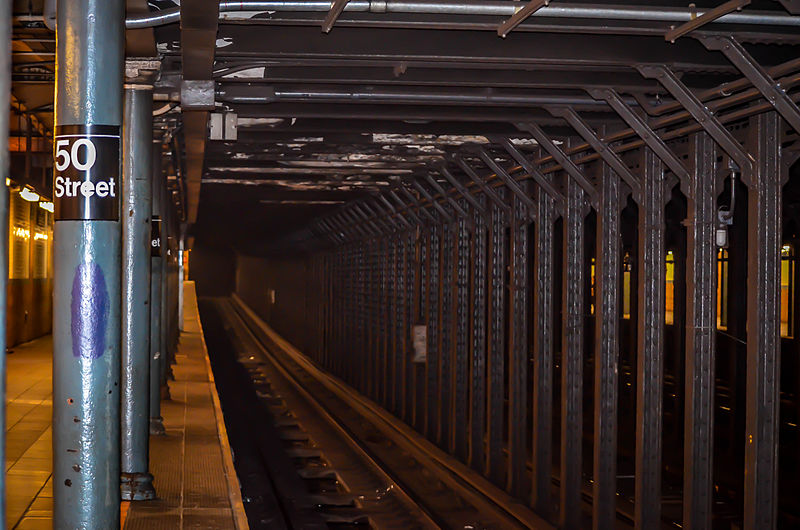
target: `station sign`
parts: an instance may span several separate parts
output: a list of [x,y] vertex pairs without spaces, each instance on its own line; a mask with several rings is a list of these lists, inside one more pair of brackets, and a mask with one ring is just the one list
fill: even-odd
[[120,221],[120,205],[121,185],[119,177],[120,169],[120,127],[103,125],[61,125],[56,128],[54,139],[54,166],[53,189],[55,213],[55,220],[103,220]]
[[151,222],[151,234],[150,241],[151,257],[159,257],[162,255],[161,248],[161,224],[162,222],[160,216],[153,216]]

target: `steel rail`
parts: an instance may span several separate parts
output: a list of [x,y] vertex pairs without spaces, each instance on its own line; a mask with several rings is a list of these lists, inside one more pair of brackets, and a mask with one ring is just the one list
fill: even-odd
[[[486,0],[475,2],[439,0],[410,1],[405,0],[355,0],[347,3],[343,11],[354,12],[486,16],[512,17],[519,9],[519,2],[503,0]],[[592,5],[553,5],[533,13],[531,17],[595,19],[686,23],[710,10],[692,10],[688,8],[635,8],[616,6],[599,7]],[[260,1],[245,0],[241,1],[222,1],[219,6],[220,18],[225,18],[225,13],[238,12],[251,12],[255,15],[265,12],[312,12],[329,13],[332,2],[316,0],[305,1],[301,0],[287,1],[274,0]],[[771,26],[800,27],[800,17],[752,11],[744,13],[731,13],[716,19],[715,24],[767,25]],[[133,29],[153,27],[180,22],[180,8],[170,8],[158,12],[131,16],[126,19],[126,28]]]
[[[353,388],[320,368],[292,345],[263,322],[235,293],[230,301],[237,316],[247,327],[251,334],[275,364],[281,366],[288,379],[303,387],[302,383],[287,365],[287,361],[345,403],[371,423],[385,436],[390,439],[402,450],[409,453],[436,478],[454,490],[465,500],[480,508],[482,513],[494,513],[498,518],[514,525],[529,528],[553,528],[550,524],[479,474],[429,442],[402,422],[370,400],[360,396]],[[278,350],[284,359],[279,359],[272,350]],[[371,453],[365,447],[364,452]]]

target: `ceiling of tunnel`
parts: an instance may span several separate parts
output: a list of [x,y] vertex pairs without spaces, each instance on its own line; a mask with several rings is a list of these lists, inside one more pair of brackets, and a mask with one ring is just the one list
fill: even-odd
[[[148,43],[155,44],[163,65],[156,89],[156,126],[174,159],[166,165],[188,221],[197,221],[189,231],[201,243],[230,246],[244,253],[264,253],[304,239],[311,220],[339,209],[345,203],[408,188],[415,199],[424,200],[424,193],[410,184],[418,181],[428,193],[436,194],[436,184],[450,188],[436,167],[443,162],[463,184],[469,178],[451,156],[462,152],[481,173],[492,173],[475,155],[474,146],[485,146],[500,166],[513,171],[519,164],[496,143],[509,137],[523,154],[530,157],[539,147],[517,123],[538,123],[547,135],[567,143],[578,134],[551,109],[569,106],[594,130],[609,133],[627,128],[605,101],[594,99],[587,89],[613,87],[631,109],[657,124],[661,107],[674,112],[673,98],[657,81],[640,75],[636,65],[664,64],[697,94],[724,83],[734,83],[707,100],[742,91],[740,71],[721,53],[707,50],[695,36],[733,35],[765,69],[800,59],[800,18],[788,12],[797,2],[756,0],[731,17],[703,26],[670,44],[663,35],[679,23],[658,18],[665,13],[690,13],[686,2],[665,0],[577,2],[554,0],[501,39],[496,31],[508,16],[441,13],[458,6],[507,5],[515,3],[443,0],[421,2],[437,12],[409,13],[385,8],[387,2],[354,1],[340,14],[329,34],[319,28],[328,13],[325,2],[308,2],[303,10],[278,7],[217,13],[215,0],[183,0],[184,23],[128,32],[129,55],[147,55]],[[14,93],[20,103],[17,130],[12,120],[12,136],[26,137],[24,120],[31,116],[37,136],[46,136],[52,128],[53,33],[35,22],[42,3],[15,0]],[[236,139],[206,139],[205,115],[180,100],[181,79],[213,79],[215,113],[228,116],[228,123],[236,125]],[[177,1],[129,2],[129,13],[175,9]],[[794,97],[800,64],[791,63],[774,72],[776,77],[792,78],[786,86]],[[641,16],[589,18],[588,12],[608,7]],[[752,104],[753,97],[719,103],[719,109],[732,112]],[[724,3],[715,0],[694,2],[699,13]],[[685,127],[689,117],[668,122],[660,130]],[[44,166],[50,147],[42,144]],[[580,8],[584,17],[566,16]],[[384,13],[360,11],[369,6]]]

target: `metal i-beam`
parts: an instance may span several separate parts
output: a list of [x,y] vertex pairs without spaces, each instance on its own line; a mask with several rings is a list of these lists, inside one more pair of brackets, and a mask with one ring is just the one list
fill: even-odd
[[530,215],[526,203],[518,196],[514,196],[510,233],[509,254],[510,288],[509,292],[511,299],[508,304],[511,311],[508,351],[509,355],[508,376],[508,457],[506,490],[518,497],[522,497],[526,489],[525,481],[528,450],[527,442],[528,436],[527,429],[521,428],[527,424],[528,396],[527,388],[528,374],[528,324],[529,306],[528,302],[529,224]]
[[719,36],[714,37],[704,36],[698,38],[705,47],[710,50],[721,51],[728,59],[754,86],[789,124],[796,132],[800,133],[800,108],[788,95],[783,87],[772,78],[762,66],[758,64],[755,60],[734,37],[730,36],[723,37]]
[[638,180],[616,152],[600,139],[599,137],[583,119],[579,116],[575,110],[570,107],[548,107],[547,110],[554,116],[564,118],[575,131],[599,154],[603,161],[611,167],[625,182],[631,189],[633,194],[634,200],[638,202],[641,195],[641,186]]
[[680,37],[704,25],[711,23],[724,16],[734,11],[740,10],[751,3],[751,0],[730,0],[717,7],[705,12],[701,15],[679,26],[672,29],[665,34],[665,40],[671,43],[673,43]]
[[[496,485],[502,486],[505,478],[504,439],[503,427],[504,423],[505,381],[505,353],[506,339],[505,335],[506,301],[506,286],[505,282],[506,264],[506,230],[508,217],[504,209],[496,204],[491,208],[491,235],[489,257],[489,312],[488,316],[489,332],[487,363],[488,374],[486,432],[487,455],[485,475]],[[497,193],[502,194],[501,198],[505,200],[505,190],[499,189]]]
[[[185,208],[187,223],[195,223],[197,216],[207,136],[208,111],[214,109],[214,102],[212,68],[215,55],[219,10],[219,0],[184,0],[180,5],[181,52],[183,81],[181,87],[183,130],[185,142],[186,175],[184,175],[187,196]],[[191,105],[188,96],[192,91],[184,89],[192,86],[200,89],[202,102],[192,100]]]
[[454,177],[444,164],[440,164],[436,169],[458,192],[473,208],[477,212],[483,217],[487,217],[487,212],[474,196],[469,191],[465,186]]
[[498,191],[487,184],[483,178],[479,176],[472,166],[460,155],[455,155],[453,158],[454,161],[467,175],[484,193],[492,202],[496,206],[508,213],[510,213],[511,208],[502,197],[498,196]]
[[504,137],[500,138],[491,137],[491,141],[498,141],[504,148],[509,155],[533,178],[537,185],[560,204],[563,204],[564,200],[562,195],[555,187],[552,183],[550,178],[543,175],[541,171],[536,167],[535,163],[528,159],[509,139]]
[[434,190],[447,200],[447,201],[460,217],[465,218],[469,217],[467,213],[456,200],[453,199],[431,175],[427,174],[426,173],[425,178]]
[[122,366],[120,386],[121,402],[121,498],[128,501],[154,499],[155,493],[149,468],[149,395],[150,369],[150,318],[152,171],[153,132],[152,113],[152,86],[125,84],[123,139],[122,211],[126,213],[122,219]]
[[535,212],[536,204],[502,166],[494,160],[484,148],[478,148],[477,153],[481,159],[509,189],[517,198],[523,202],[530,211],[525,213],[531,214]]
[[410,181],[410,183],[438,212],[443,218],[446,223],[449,224],[453,222],[453,218],[444,208],[438,201],[434,200],[430,193],[424,188],[418,180],[415,179]]
[[541,8],[549,5],[549,0],[530,0],[529,3],[514,13],[510,18],[505,21],[497,28],[497,35],[503,38],[521,23]]
[[664,164],[685,184],[689,182],[690,176],[688,171],[680,159],[667,147],[665,143],[642,118],[635,114],[632,110],[613,89],[589,89],[589,93],[592,97],[606,101],[612,108],[642,140],[649,148],[657,154]]
[[553,369],[554,327],[553,283],[554,267],[554,227],[556,216],[555,199],[539,187],[537,208],[538,216],[535,226],[535,283],[533,291],[536,320],[533,330],[533,342],[535,350],[533,361],[533,474],[531,502],[537,513],[547,518],[552,510],[551,486],[552,482],[552,436],[553,414]]
[[[472,245],[473,266],[472,285],[472,340],[470,354],[470,372],[471,376],[469,442],[468,464],[474,469],[482,472],[485,460],[484,435],[486,412],[485,402],[486,390],[486,368],[487,346],[486,328],[487,272],[487,224],[489,220],[475,211],[475,230]],[[478,197],[479,201],[486,203],[485,197]]]
[[716,323],[717,248],[715,237],[717,219],[716,196],[716,149],[711,137],[705,133],[695,133],[690,139],[690,158],[693,169],[692,183],[688,195],[686,277],[686,325],[684,444],[684,489],[683,528],[699,530],[712,528],[713,485],[713,432],[715,377],[714,359],[715,355]]
[[[118,528],[120,524],[120,392],[120,284],[119,143],[122,110],[123,56],[125,3],[121,0],[59,1],[56,64],[56,125],[54,141],[58,145],[54,181],[55,191],[53,337],[53,528]],[[104,198],[96,194],[86,201],[64,194],[65,178],[87,182],[104,191]],[[81,151],[95,153],[94,165],[71,155]]]
[[637,325],[637,373],[635,483],[635,525],[637,529],[658,528],[661,524],[661,495],[663,375],[665,304],[665,200],[666,190],[664,170],[659,159],[651,149],[644,147],[642,155],[642,201],[639,206],[638,235],[639,239],[638,280],[638,296],[640,303]]
[[396,203],[412,218],[414,223],[418,226],[424,225],[424,223],[420,217],[405,203],[401,200],[394,190],[388,190],[388,195],[393,198]]
[[592,205],[596,207],[598,203],[598,195],[594,187],[586,178],[578,167],[564,152],[561,148],[554,143],[538,125],[531,123],[518,123],[514,125],[521,130],[530,133],[534,138],[562,167],[573,180],[582,188],[587,195]]
[[[461,461],[466,462],[468,457],[468,416],[469,404],[468,399],[470,383],[469,378],[469,344],[470,332],[469,323],[470,309],[469,296],[470,292],[469,280],[472,270],[472,256],[470,250],[470,232],[466,218],[461,217],[458,221],[457,234],[455,328],[455,340],[454,375],[453,444],[452,451]],[[461,200],[462,206],[466,208],[466,200]],[[471,231],[475,233],[475,226]]]
[[[4,2],[0,8],[0,175],[8,175],[9,163],[8,141],[11,82],[11,63],[12,11],[12,2]],[[9,203],[8,193],[0,193],[0,234],[4,234],[0,239],[0,322],[6,322],[7,314],[8,249],[8,235]],[[6,356],[2,355],[0,359],[0,425],[6,425]],[[0,477],[0,513],[6,514],[6,487],[5,472]],[[6,448],[6,438],[4,434],[0,439],[0,461],[5,462]],[[0,352],[6,351],[6,333],[1,333],[0,338]]]
[[721,123],[716,117],[675,75],[671,70],[662,65],[640,65],[636,68],[645,78],[656,79],[676,98],[691,115],[737,164],[742,172],[749,175],[755,162],[753,158]]
[[620,347],[619,335],[620,299],[620,274],[621,238],[620,213],[621,209],[620,176],[609,164],[601,164],[599,181],[600,203],[597,214],[596,241],[595,341],[594,386],[594,435],[593,458],[593,529],[598,530],[614,529],[616,518],[616,490],[618,408],[618,371]]
[[418,199],[407,189],[402,182],[398,187],[415,207],[416,207],[418,212],[422,212],[429,220],[431,223],[436,224],[437,220],[432,213],[422,206]]
[[780,121],[777,113],[769,112],[750,118],[748,146],[758,162],[748,190],[747,335],[746,423],[744,497],[744,530],[775,528],[777,524],[778,484],[778,464],[780,384],[780,321],[781,213],[782,173],[780,163]]
[[567,177],[567,200],[563,228],[563,247],[565,266],[562,291],[562,312],[561,409],[561,442],[560,505],[559,528],[576,529],[581,528],[581,513],[583,406],[583,359],[584,351],[585,285],[584,278],[585,270],[584,219],[585,201],[583,189],[575,179]]

